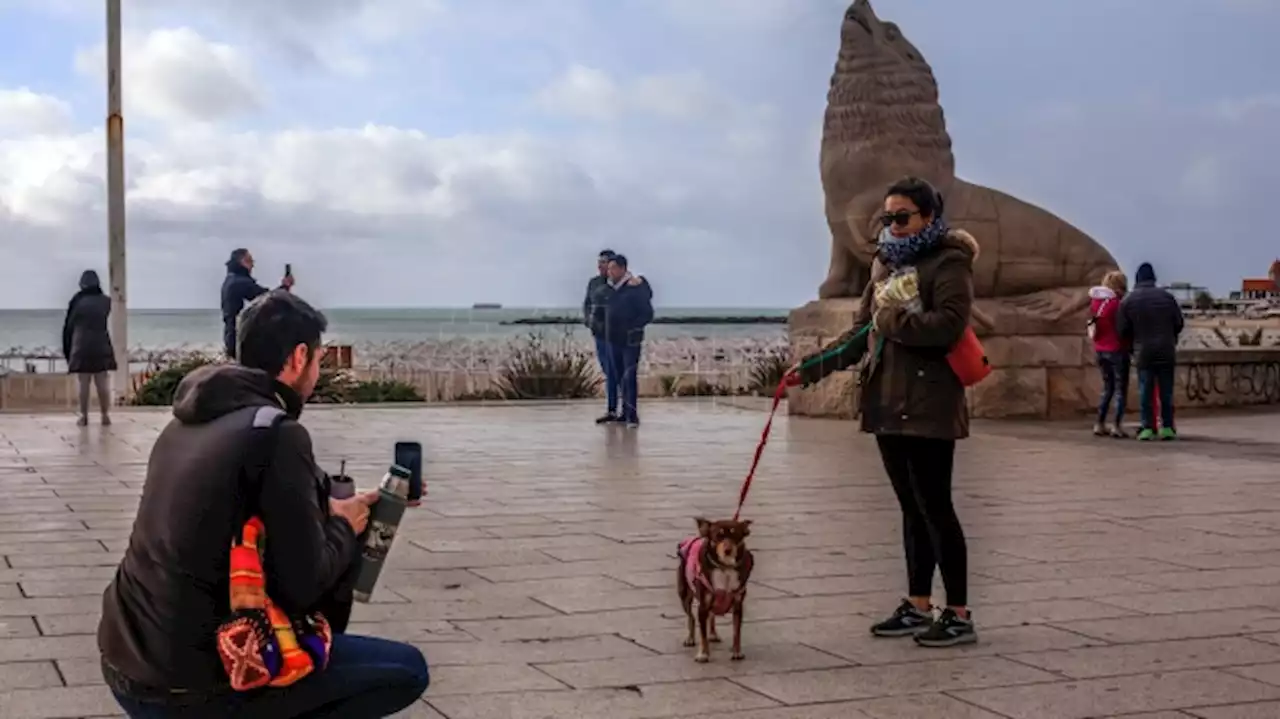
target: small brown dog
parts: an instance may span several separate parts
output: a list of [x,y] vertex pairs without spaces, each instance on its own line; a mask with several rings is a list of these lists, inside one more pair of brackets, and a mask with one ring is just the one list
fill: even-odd
[[732,612],[734,630],[731,659],[737,661],[744,658],[741,648],[741,630],[747,583],[753,567],[753,557],[745,544],[751,522],[727,520],[713,522],[696,517],[698,535],[681,542],[678,551],[677,591],[688,620],[688,632],[684,647],[695,646],[695,618],[692,607],[697,602],[698,651],[694,660],[702,664],[710,660],[709,642],[720,642],[715,626],[715,618]]

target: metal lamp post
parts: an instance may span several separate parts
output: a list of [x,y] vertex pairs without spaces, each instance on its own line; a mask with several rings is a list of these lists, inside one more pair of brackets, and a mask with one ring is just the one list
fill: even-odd
[[131,382],[129,362],[126,275],[125,195],[124,176],[124,138],[122,108],[121,0],[106,0],[107,28],[107,88],[108,110],[106,123],[107,137],[107,171],[109,254],[109,279],[112,302],[111,331],[118,366],[114,389],[118,402],[127,398]]

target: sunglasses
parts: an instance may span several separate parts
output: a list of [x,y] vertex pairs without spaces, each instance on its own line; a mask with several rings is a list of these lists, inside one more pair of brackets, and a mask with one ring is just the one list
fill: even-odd
[[909,211],[903,210],[895,213],[882,215],[881,220],[884,227],[888,227],[894,225],[901,227],[908,225],[912,217],[921,213],[918,211]]

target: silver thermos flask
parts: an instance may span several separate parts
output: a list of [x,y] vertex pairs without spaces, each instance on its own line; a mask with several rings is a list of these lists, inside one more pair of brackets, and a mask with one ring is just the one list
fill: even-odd
[[411,474],[407,468],[392,464],[378,487],[379,500],[371,507],[365,542],[362,548],[362,558],[354,589],[354,600],[364,603],[368,603],[390,549],[408,503]]

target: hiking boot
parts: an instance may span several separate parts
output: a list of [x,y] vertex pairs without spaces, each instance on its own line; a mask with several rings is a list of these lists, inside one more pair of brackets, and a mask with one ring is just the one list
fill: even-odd
[[914,640],[918,645],[923,647],[938,648],[977,643],[977,636],[971,616],[967,619],[960,618],[951,608],[943,610],[939,617],[924,631],[914,636]]
[[1150,441],[1154,440],[1156,436],[1154,431],[1148,428],[1144,428],[1138,433],[1137,438],[1140,441]]
[[112,426],[112,421],[109,415],[103,414],[101,417],[101,422],[102,426]]
[[606,414],[596,419],[595,424],[600,425],[611,423],[616,423],[620,421],[620,418],[613,412],[607,412]]
[[1097,437],[1102,437],[1107,436],[1107,431],[1102,423],[1096,423],[1093,427],[1093,435]]
[[1110,435],[1112,438],[1125,439],[1129,437],[1128,433],[1124,431],[1121,425],[1117,424],[1112,426],[1110,431]]
[[1165,427],[1159,431],[1159,439],[1162,441],[1172,441],[1177,439],[1177,433],[1173,428]]
[[82,415],[78,418],[76,423],[78,427],[88,427],[89,421],[87,415]]
[[876,636],[889,638],[915,635],[929,628],[933,620],[931,613],[922,612],[908,600],[904,600],[890,617],[872,626],[871,633]]

